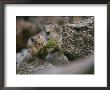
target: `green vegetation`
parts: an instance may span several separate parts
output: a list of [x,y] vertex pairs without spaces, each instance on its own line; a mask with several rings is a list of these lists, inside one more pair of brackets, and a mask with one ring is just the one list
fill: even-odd
[[59,48],[59,44],[61,44],[55,39],[49,39],[47,44],[42,48],[37,52],[39,53],[35,53],[37,54],[35,55],[41,59],[44,59],[48,54],[49,53]]

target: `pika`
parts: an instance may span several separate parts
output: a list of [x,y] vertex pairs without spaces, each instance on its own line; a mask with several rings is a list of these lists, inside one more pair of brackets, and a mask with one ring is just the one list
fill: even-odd
[[58,41],[59,43],[60,41],[59,47],[61,47],[62,41],[62,29],[61,28],[58,24],[48,23],[44,25],[45,30],[47,35],[48,35],[48,39],[54,39]]
[[46,45],[47,41],[46,40],[42,35],[39,34],[33,37],[31,37],[31,42],[32,42],[30,46],[29,47],[29,52],[31,52],[31,54],[35,54],[42,48]]
[[48,23],[44,25],[45,30],[46,32],[49,36],[49,38],[57,38],[58,39],[61,35],[61,31],[62,33],[61,28],[58,24],[56,24]]

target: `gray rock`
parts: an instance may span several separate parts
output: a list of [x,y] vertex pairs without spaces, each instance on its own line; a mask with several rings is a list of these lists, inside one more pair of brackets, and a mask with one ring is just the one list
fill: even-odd
[[22,49],[21,52],[17,53],[16,56],[16,64],[18,64],[19,65],[24,59],[25,58],[28,56],[29,58],[30,54],[28,51],[28,49]]
[[69,63],[68,62],[68,58],[60,51],[53,53],[49,53],[46,57],[46,61],[54,65],[61,65]]
[[28,55],[26,54],[29,54],[28,50],[29,51],[28,49],[23,49],[21,50],[22,56]]
[[21,54],[20,52],[16,54],[16,64],[20,64],[21,61],[23,61],[22,52]]
[[[52,69],[56,69],[56,67],[50,63],[49,63],[45,65],[40,65],[40,66],[35,68],[33,74],[43,74],[43,72],[48,71]],[[46,73],[45,72],[45,74],[46,74]]]

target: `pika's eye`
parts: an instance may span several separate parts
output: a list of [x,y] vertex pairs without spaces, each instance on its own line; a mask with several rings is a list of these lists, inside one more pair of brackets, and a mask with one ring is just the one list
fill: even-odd
[[41,45],[41,43],[38,43],[38,45]]

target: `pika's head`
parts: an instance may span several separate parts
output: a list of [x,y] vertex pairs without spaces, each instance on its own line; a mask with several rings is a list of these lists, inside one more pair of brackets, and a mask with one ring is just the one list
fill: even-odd
[[38,34],[36,37],[32,38],[31,37],[31,41],[33,44],[42,45],[46,45],[46,40],[42,35]]
[[46,41],[45,37],[41,36],[43,35],[38,34],[37,35],[30,37],[27,43],[27,48],[29,48],[33,45],[38,45],[38,43],[40,47],[40,44],[45,45],[46,45],[47,41]]
[[46,23],[44,26],[45,30],[47,33],[51,31],[55,28],[55,25],[51,23]]
[[61,34],[61,28],[58,24],[48,23],[44,25],[45,30],[47,35],[50,35],[53,34],[51,35],[56,34]]

